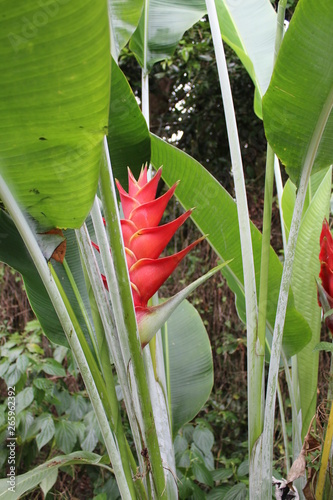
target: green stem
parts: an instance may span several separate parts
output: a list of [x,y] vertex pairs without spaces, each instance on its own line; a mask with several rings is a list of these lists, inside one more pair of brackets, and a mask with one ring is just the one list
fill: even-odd
[[[101,281],[97,264],[88,234],[86,231],[81,230],[82,243],[83,247],[82,253],[88,273],[93,274],[91,281],[94,293],[97,296],[102,293],[102,296],[97,303],[109,348],[112,354],[119,382],[121,386],[127,411],[140,464],[142,471],[144,463],[141,454],[142,445],[140,434],[138,427],[138,417],[135,413],[130,389],[128,380],[127,365],[123,359],[129,360],[127,343],[122,345],[115,326],[114,312],[111,309],[110,302],[105,300],[105,290],[103,286],[101,291]],[[118,296],[118,285],[111,257],[110,250],[97,198],[95,198],[91,214],[96,236],[100,251],[103,266],[109,287],[110,298],[114,305]],[[121,314],[120,308],[117,314]]]
[[328,465],[330,452],[332,444],[333,434],[333,402],[332,400],[329,418],[327,426],[325,438],[324,445],[322,453],[321,465],[319,473],[318,480],[316,488],[316,500],[322,500],[324,491],[325,481]]
[[299,187],[297,193],[290,230],[279,295],[273,337],[271,356],[268,379],[264,426],[262,446],[262,498],[271,498],[272,492],[272,486],[271,482],[272,472],[273,445],[274,425],[274,417],[276,393],[277,381],[282,343],[283,331],[290,287],[292,276],[293,263],[298,235],[307,188],[312,168],[325,127],[333,106],[333,88],[324,105],[309,145],[303,166],[302,165]]
[[[262,352],[257,351],[257,307],[255,275],[251,234],[242,161],[235,114],[227,66],[215,4],[214,0],[206,0],[206,3],[215,51],[227,128],[237,204],[238,217],[241,242],[246,308],[247,335],[248,371],[248,387],[249,453],[250,458],[255,443],[261,432],[262,396],[263,373],[262,366]],[[255,465],[250,461],[250,469]]]
[[[112,463],[119,489],[123,498],[131,498],[130,491],[124,473],[121,458],[111,430],[108,419],[95,378],[97,372],[92,373],[88,362],[69,313],[65,305],[61,294],[39,247],[35,237],[21,210],[2,176],[0,174],[0,197],[7,208],[30,254],[58,316],[79,368],[97,418],[105,443],[110,458]],[[95,362],[91,352],[90,354],[93,362]]]
[[[264,208],[263,215],[262,245],[261,250],[260,284],[259,293],[258,322],[258,342],[259,348],[258,352],[259,356],[260,369],[262,372],[264,365],[264,351],[266,332],[267,301],[269,281],[268,279],[269,273],[270,240],[271,234],[271,223],[273,199],[274,166],[275,156],[271,146],[267,144],[266,164],[265,175]],[[274,61],[275,63],[283,37],[285,11],[287,0],[281,0],[278,7],[276,36],[275,41],[275,48]],[[262,433],[263,423],[263,405],[262,405],[259,425]],[[264,391],[264,385],[261,389]]]
[[[267,301],[268,293],[269,260],[270,250],[271,223],[273,194],[274,170],[274,153],[271,147],[267,145],[266,167],[265,180],[264,204],[263,223],[261,257],[260,276],[259,301],[258,318],[258,364],[259,362],[261,372],[263,372],[264,365],[264,361],[266,330]],[[259,426],[262,433],[263,423],[263,404],[261,408]],[[260,390],[264,391],[264,383]]]
[[63,262],[63,267],[65,271],[70,283],[77,301],[84,319],[90,339],[92,343],[95,353],[101,367],[99,351],[96,341],[95,334],[92,328],[89,317],[87,312],[83,301],[69,266],[65,258]]
[[281,426],[283,438],[285,453],[285,462],[287,474],[289,473],[290,465],[289,453],[288,446],[288,441],[286,424],[283,404],[283,400],[280,387],[280,384],[277,385],[277,390],[279,406],[279,410],[281,421]]
[[120,306],[120,314],[116,314],[116,308],[114,308],[116,321],[119,337],[125,340],[128,344],[130,357],[128,361],[129,370],[133,369],[132,387],[137,387],[137,393],[139,404],[142,414],[142,431],[144,443],[148,450],[156,494],[159,499],[166,498],[165,479],[161,457],[150,397],[137,327],[132,298],[126,261],[121,232],[117,202],[111,169],[111,165],[108,154],[107,143],[105,142],[106,161],[101,165],[100,187],[111,251],[113,259],[114,269],[118,279],[118,295],[116,300]]
[[[122,458],[125,475],[130,486],[133,482],[132,477],[136,474],[136,464],[131,450],[126,439],[121,417],[119,404],[116,391],[115,380],[110,359],[110,354],[102,321],[100,317],[94,294],[89,294],[90,303],[96,312],[94,319],[98,348],[98,354],[105,383],[106,389],[106,393],[112,413],[112,417],[114,425],[114,431],[116,436],[119,449]],[[134,489],[132,485],[131,489],[132,497],[135,498]],[[89,279],[87,271],[84,268],[86,279]],[[134,474],[132,475],[131,470],[133,466],[134,461]],[[135,481],[134,485],[137,490],[137,484]],[[96,323],[98,323],[98,327],[96,329]],[[88,286],[91,286],[90,281]]]

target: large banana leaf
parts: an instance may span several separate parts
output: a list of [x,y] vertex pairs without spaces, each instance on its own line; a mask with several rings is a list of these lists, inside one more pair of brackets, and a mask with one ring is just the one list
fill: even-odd
[[288,173],[293,182],[297,184],[305,161],[314,162],[313,171],[327,168],[333,161],[333,116],[331,111],[333,104],[333,39],[332,35],[333,15],[333,3],[325,0],[300,0],[293,16],[279,52],[271,82],[263,101],[263,110],[265,130],[268,141],[276,153],[285,165]]
[[169,392],[171,399],[172,431],[174,437],[182,426],[196,416],[209,397],[213,383],[213,366],[210,342],[204,325],[197,310],[185,299],[169,318],[163,330],[165,347],[164,352]]
[[222,38],[237,54],[253,81],[256,89],[255,110],[260,118],[262,114],[261,107],[261,100],[268,87],[273,69],[275,38],[277,17],[270,0],[248,0],[245,2],[239,2],[232,0],[215,0],[216,7]]
[[[230,287],[236,295],[238,311],[244,322],[245,319],[245,306],[242,263],[236,204],[232,198],[216,180],[196,161],[184,153],[151,134],[152,156],[151,161],[156,168],[163,164],[163,177],[169,186],[180,179],[181,181],[176,190],[176,196],[186,209],[195,206],[197,207],[191,217],[202,233],[208,234],[208,240],[213,248],[223,260],[233,260],[221,271],[227,279]],[[283,347],[288,357],[300,351],[311,340],[311,331],[305,319],[295,308],[293,294],[289,295],[283,342]],[[267,326],[272,332],[274,324],[282,271],[282,265],[276,253],[271,248],[270,253],[269,284],[267,310]],[[257,287],[260,281],[261,234],[251,223],[252,238]]]
[[56,456],[35,468],[24,474],[20,475],[15,478],[15,485],[14,490],[9,490],[8,478],[0,479],[0,499],[15,500],[20,498],[27,492],[34,489],[53,474],[54,471],[58,471],[60,467],[75,465],[92,465],[107,468],[103,463],[103,457],[96,454],[85,451],[80,451],[65,455]]
[[134,53],[141,67],[149,71],[156,62],[163,60],[171,56],[182,37],[184,32],[200,19],[206,13],[206,6],[204,0],[148,0],[137,29],[132,37],[130,41],[130,48]]
[[150,162],[150,138],[146,122],[141,112],[137,102],[123,73],[114,61],[112,61],[111,84],[111,92],[108,135],[108,141],[114,177],[119,180],[122,186],[126,189],[128,181],[127,170],[129,166],[135,178],[139,178],[139,173],[142,165]]
[[[295,299],[295,305],[307,321],[312,331],[312,338],[310,342],[297,356],[298,373],[300,392],[300,404],[302,412],[302,437],[306,434],[311,420],[316,410],[318,370],[318,352],[314,352],[314,348],[320,340],[321,320],[321,314],[317,299],[317,291],[315,278],[319,275],[319,238],[324,217],[328,216],[330,203],[332,171],[330,167],[326,173],[319,172],[312,177],[308,191],[311,198],[310,202],[304,211],[298,237],[293,267],[292,288]],[[284,192],[282,200],[284,217],[287,224],[290,224],[288,214],[293,207],[294,198],[289,186],[292,181],[288,180]],[[319,177],[321,181],[317,190],[315,184]]]
[[122,0],[108,0],[110,27],[112,43],[113,42],[112,53],[116,60],[120,52],[127,43],[135,30],[136,29],[141,16],[144,2],[143,0],[126,0],[125,2]]
[[0,172],[16,196],[19,203],[43,226],[79,227],[90,210],[97,187],[103,136],[107,128],[110,81],[109,32],[106,0],[83,0],[79,2],[55,2],[49,4],[32,0],[16,3],[4,0],[1,5],[0,34],[0,119]]

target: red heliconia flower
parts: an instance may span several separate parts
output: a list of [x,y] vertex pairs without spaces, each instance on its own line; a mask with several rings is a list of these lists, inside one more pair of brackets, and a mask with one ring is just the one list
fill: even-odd
[[[333,238],[326,218],[323,223],[320,239],[320,249],[319,258],[321,266],[319,275],[322,285],[319,290],[318,295],[318,299],[319,305],[323,307],[324,312],[326,313],[333,308]],[[333,335],[333,315],[326,316],[325,323],[326,325],[330,330]]]
[[164,211],[176,188],[178,183],[174,184],[165,194],[155,199],[157,187],[162,173],[161,167],[154,177],[148,183],[147,176],[147,166],[141,172],[137,182],[130,170],[128,170],[128,193],[124,190],[118,181],[116,181],[125,218],[121,220],[121,224],[128,267],[135,309],[139,308],[146,308],[149,300],[166,280],[189,251],[197,245],[203,238],[200,238],[183,250],[171,256],[158,258],[176,231],[191,214],[191,209],[172,222],[159,226]]
[[[173,221],[163,225],[159,225],[166,206],[173,195],[178,183],[174,184],[166,193],[156,199],[157,186],[163,170],[160,168],[154,177],[148,183],[147,174],[147,167],[142,169],[138,181],[134,177],[132,173],[128,168],[128,194],[116,179],[124,216],[121,221],[121,225],[136,316],[139,324],[145,314],[149,313],[148,301],[161,286],[191,249],[195,247],[204,237],[200,238],[181,251],[173,255],[165,257],[159,257],[176,231],[191,214],[193,210],[189,210]],[[104,285],[107,287],[106,278],[102,275]],[[93,244],[98,251],[98,246]]]

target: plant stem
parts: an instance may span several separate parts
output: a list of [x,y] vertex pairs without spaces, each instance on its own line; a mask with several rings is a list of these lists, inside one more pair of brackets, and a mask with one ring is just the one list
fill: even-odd
[[[275,156],[271,146],[267,144],[265,179],[264,202],[262,239],[261,256],[260,279],[258,318],[258,341],[260,350],[263,354],[260,358],[259,363],[261,363],[261,370],[263,370],[264,362],[264,351],[266,332],[266,321],[267,307],[269,264],[270,246],[271,224],[273,197],[274,167]],[[275,63],[283,37],[285,11],[287,0],[280,0],[278,7],[277,26],[275,42],[275,48],[274,61]],[[260,424],[261,432],[263,427],[263,413],[261,413]],[[261,388],[264,392],[264,387]]]
[[101,368],[100,355],[100,350],[97,345],[94,330],[93,332],[92,326],[83,301],[69,266],[67,263],[66,259],[63,260],[63,266],[70,283],[76,299],[78,303],[89,334],[90,339],[94,349],[96,357],[98,360]]
[[285,462],[287,474],[289,473],[290,465],[289,455],[288,444],[288,440],[286,424],[283,403],[282,393],[281,392],[280,385],[278,382],[277,389],[278,398],[279,406],[279,410],[281,421],[281,426],[283,438],[285,453]]
[[0,174],[0,196],[11,216],[29,252],[47,291],[63,328],[79,368],[97,418],[105,443],[110,458],[112,463],[119,489],[123,498],[132,498],[124,473],[121,458],[109,424],[107,416],[92,373],[74,327],[69,313],[63,301],[62,297],[33,233],[16,201],[2,176]]
[[264,426],[262,448],[262,466],[263,470],[262,477],[262,498],[271,498],[272,490],[271,478],[272,474],[273,441],[274,427],[274,415],[277,383],[284,325],[289,292],[292,276],[293,263],[297,240],[307,188],[312,168],[325,127],[333,105],[333,88],[324,105],[309,145],[301,173],[290,230],[281,283],[273,336],[272,348],[267,387],[267,391]]
[[282,235],[283,249],[285,252],[287,245],[287,241],[285,228],[284,224],[284,220],[282,204],[283,187],[282,178],[281,174],[279,161],[277,157],[275,155],[274,162],[274,170],[276,187],[278,200],[279,211],[280,217],[281,231]]
[[132,385],[136,384],[138,400],[142,414],[143,424],[142,432],[144,440],[143,446],[147,447],[157,496],[159,499],[166,498],[165,479],[150,397],[137,327],[126,261],[121,232],[117,202],[107,145],[105,139],[105,150],[106,158],[101,167],[100,186],[106,224],[115,272],[118,279],[118,299],[121,309],[120,314],[115,314],[116,323],[120,338],[124,338],[128,344],[130,356],[128,363],[133,370],[134,378]]
[[[213,40],[220,83],[227,128],[237,204],[242,254],[246,308],[247,335],[248,371],[248,397],[249,441],[249,456],[251,457],[253,447],[261,432],[260,424],[262,412],[262,390],[263,380],[262,359],[263,353],[257,343],[257,305],[255,276],[252,245],[244,176],[236,120],[227,66],[215,4],[214,0],[206,0],[206,3]],[[251,473],[252,464],[250,459],[250,477]]]
[[[108,348],[107,352],[111,352],[123,394],[128,417],[132,428],[133,436],[141,466],[144,464],[141,458],[140,452],[142,448],[140,434],[137,427],[137,420],[134,412],[132,399],[128,382],[126,369],[117,331],[115,325],[114,315],[106,295],[106,291],[102,282],[98,265],[86,226],[84,226],[76,233],[84,266],[88,276],[103,327]],[[115,279],[110,278],[109,266],[105,258],[111,259],[109,248],[97,199],[95,200],[91,214],[99,247],[101,252],[102,260],[110,288],[117,293],[117,285]],[[110,265],[112,268],[112,261]]]
[[333,402],[332,400],[329,418],[327,426],[325,438],[324,445],[322,453],[321,464],[319,472],[318,480],[316,488],[316,500],[322,500],[325,483],[325,481],[329,459],[330,452],[332,444],[333,434]]

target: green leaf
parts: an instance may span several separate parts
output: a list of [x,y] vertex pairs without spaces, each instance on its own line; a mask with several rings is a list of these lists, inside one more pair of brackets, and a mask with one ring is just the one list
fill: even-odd
[[313,349],[313,351],[320,351],[333,352],[333,344],[329,342],[319,342]]
[[239,3],[226,0],[215,0],[216,7],[222,38],[237,54],[252,79],[256,89],[256,95],[255,110],[258,116],[262,117],[261,100],[267,89],[269,84],[273,68],[275,41],[276,23],[277,21],[276,14],[269,0],[248,0],[240,5]]
[[[208,235],[207,239],[212,247],[223,261],[232,260],[222,270],[222,274],[226,277],[229,286],[236,295],[238,312],[245,321],[245,302],[241,250],[236,203],[227,192],[196,160],[151,134],[152,154],[152,164],[157,168],[163,164],[163,177],[169,186],[180,179],[176,192],[176,196],[185,208],[197,207],[191,217],[202,233]],[[283,347],[287,356],[292,356],[302,349],[309,341],[311,337],[311,331],[306,321],[295,308],[293,296],[290,292],[288,302],[283,341]],[[272,333],[274,324],[282,271],[282,265],[277,255],[271,247],[270,251],[269,284],[267,310],[267,327]],[[260,279],[261,241],[263,237],[251,222],[251,230],[257,286],[257,293]]]
[[178,434],[175,439],[174,442],[174,450],[176,455],[179,454],[181,454],[188,449],[188,443],[186,439],[180,435]]
[[195,479],[199,482],[208,486],[213,487],[214,483],[212,476],[211,471],[209,471],[203,462],[196,459],[194,459],[192,463],[192,468]]
[[[147,11],[143,11],[139,25],[130,41],[130,48],[134,53],[140,65],[149,71],[156,62],[163,60],[171,56],[182,37],[184,32],[200,19],[206,13],[206,6],[204,0],[149,0],[147,3]],[[145,34],[145,14],[147,17],[147,33]],[[147,45],[145,45],[145,36],[147,40]]]
[[53,419],[51,415],[50,415],[42,421],[41,428],[41,432],[36,436],[36,440],[37,444],[39,450],[52,439],[55,434],[55,427]]
[[57,448],[67,454],[71,452],[76,442],[77,438],[76,429],[75,431],[74,423],[63,419],[60,419],[56,424],[55,434],[56,444]]
[[212,470],[212,474],[214,481],[225,481],[233,476],[233,472],[232,469],[217,469],[213,471]]
[[71,420],[75,421],[76,420],[81,420],[88,411],[89,402],[81,395],[79,394],[73,394],[71,397],[70,401],[70,405],[67,411],[69,415]]
[[202,451],[204,455],[208,455],[208,454],[211,450],[214,443],[214,436],[212,432],[207,428],[202,426],[197,426],[193,434],[193,440],[197,447]]
[[17,360],[17,367],[22,373],[25,372],[29,364],[29,358],[24,354],[23,354],[19,356]]
[[58,470],[59,469],[55,468],[49,470],[48,473],[43,479],[40,484],[40,486],[43,492],[44,496],[45,499],[47,494],[50,491],[56,482],[58,475]]
[[0,171],[22,207],[43,226],[79,228],[89,212],[96,192],[103,144],[103,137],[107,128],[108,106],[110,83],[110,56],[107,5],[104,0],[83,0],[79,2],[55,2],[46,6],[33,0],[27,0],[17,6],[8,0],[2,2],[0,58],[0,72],[3,76],[0,84],[1,124]]
[[122,0],[108,0],[110,27],[112,38],[113,47],[112,48],[112,53],[117,60],[120,52],[126,45],[137,26],[140,19],[143,7],[143,0],[126,0],[126,3]]
[[314,161],[313,172],[320,169],[327,168],[333,161],[333,116],[331,112],[333,101],[333,40],[332,35],[333,13],[333,3],[322,0],[301,0],[298,4],[282,43],[277,59],[270,85],[263,100],[263,109],[265,132],[270,145],[286,167],[288,173],[293,182],[297,185],[306,157],[310,163]]
[[[328,218],[331,192],[331,168],[326,171],[321,171],[311,175],[305,206],[303,210],[302,218],[296,250],[293,270],[292,287],[295,297],[295,302],[299,310],[307,321],[312,331],[312,340],[298,355],[298,374],[300,389],[300,398],[303,426],[302,431],[304,436],[307,431],[312,416],[315,412],[318,374],[318,356],[313,354],[314,346],[319,342],[320,334],[320,311],[317,300],[317,290],[315,278],[319,275],[319,238],[324,217]],[[288,235],[296,196],[296,187],[289,179],[285,186],[282,199],[282,208],[286,232]],[[303,273],[305,268],[307,272]]]
[[249,462],[248,460],[244,460],[239,466],[237,470],[237,474],[239,477],[244,476],[250,475],[249,474]]
[[75,452],[68,455],[53,457],[52,459],[24,474],[16,476],[15,485],[15,492],[11,493],[8,492],[8,487],[7,478],[0,480],[0,499],[9,500],[16,500],[27,492],[37,487],[42,482],[44,478],[48,477],[50,470],[57,470],[61,467],[78,464],[84,464],[99,465],[103,467],[101,463],[102,457],[93,453],[85,452],[79,451],[81,452]]
[[51,380],[44,378],[37,378],[33,380],[33,385],[39,389],[44,391],[45,392],[52,392],[54,386],[54,382]]
[[18,382],[22,376],[22,372],[18,369],[16,363],[10,365],[10,366],[6,372],[3,377],[8,387],[9,386],[15,386]]
[[169,393],[171,397],[172,430],[174,437],[182,426],[196,416],[208,398],[212,388],[213,380],[213,369],[211,349],[207,333],[198,313],[192,305],[185,300],[181,303],[168,320],[164,333],[165,351],[167,376],[169,383]]
[[32,387],[27,387],[21,391],[16,397],[15,407],[16,413],[18,415],[33,402],[34,398],[34,394],[33,389]]
[[173,296],[156,306],[150,307],[145,311],[143,315],[138,318],[138,325],[141,343],[144,347],[152,339],[157,332],[164,324],[170,316],[186,297],[192,293],[193,291],[226,265],[226,263],[223,263],[209,271],[179,292]]
[[229,490],[224,497],[224,500],[246,500],[247,498],[247,489],[245,484],[243,483],[238,483]]
[[[24,279],[25,286],[30,303],[42,327],[44,332],[52,342],[68,347],[68,344],[60,322],[32,260],[11,218],[2,210],[0,210],[0,232],[5,240],[6,244],[0,246],[0,260],[6,263],[21,273]],[[67,263],[75,279],[78,288],[84,304],[89,314],[90,308],[89,298],[81,265],[80,256],[75,236],[74,230],[68,230],[64,232],[67,241],[66,256]],[[54,266],[60,280],[83,331],[89,343],[89,336],[78,304],[62,264],[54,262]],[[29,350],[37,351],[41,349],[39,347],[30,345]]]
[[228,485],[224,485],[213,489],[207,494],[207,500],[218,500],[225,499],[225,496],[231,488],[232,487]]
[[8,359],[2,359],[1,363],[0,364],[0,377],[3,378],[7,371],[10,365],[10,363]]
[[94,450],[98,443],[98,438],[97,436],[94,428],[88,428],[88,431],[83,441],[80,443],[83,450],[92,452]]
[[328,217],[329,213],[331,190],[332,169],[330,167],[310,202],[308,207],[303,215],[299,231],[293,267],[292,282],[291,284],[295,299],[295,305],[309,324],[312,332],[312,338],[310,342],[297,356],[297,361],[301,408],[302,412],[302,438],[306,435],[311,420],[316,411],[318,368],[319,356],[313,352],[315,345],[320,341],[321,321],[321,311],[318,305],[316,279],[319,274],[320,267],[319,256],[319,241],[324,217]]
[[45,360],[45,361],[42,365],[42,371],[43,371],[49,375],[51,375],[59,377],[64,377],[66,376],[66,372],[62,365],[55,360],[51,358],[49,358]]
[[138,178],[142,165],[150,162],[150,138],[147,126],[138,104],[125,76],[112,59],[111,86],[112,90],[111,93],[108,136],[108,141],[114,177],[118,179],[123,187],[127,189],[128,183],[127,168],[129,166],[135,178]]

